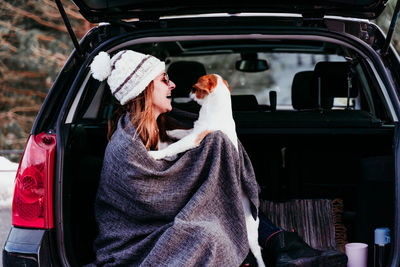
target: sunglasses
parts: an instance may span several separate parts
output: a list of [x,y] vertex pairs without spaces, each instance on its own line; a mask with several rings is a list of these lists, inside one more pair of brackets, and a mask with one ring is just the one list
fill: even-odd
[[167,73],[164,73],[162,81],[163,82],[168,86],[169,86],[170,82],[169,77]]

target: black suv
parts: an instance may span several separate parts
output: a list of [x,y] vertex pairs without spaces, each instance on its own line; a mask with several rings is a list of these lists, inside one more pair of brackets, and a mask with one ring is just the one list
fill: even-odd
[[[398,3],[387,38],[378,27],[368,20],[377,17],[385,7],[386,0],[358,0],[302,1],[282,0],[277,2],[249,0],[242,4],[232,1],[206,1],[74,0],[84,17],[91,22],[104,22],[91,29],[81,41],[77,42],[61,4],[56,0],[76,47],[52,87],[34,124],[17,173],[12,212],[12,226],[3,251],[3,266],[80,266],[94,261],[92,245],[97,229],[94,217],[94,203],[106,143],[107,123],[116,104],[105,81],[99,82],[91,77],[89,66],[100,50],[113,55],[124,48],[153,55],[166,62],[169,78],[177,84],[173,94],[173,110],[170,115],[188,123],[196,118],[198,106],[187,98],[191,85],[204,73],[218,73],[229,82],[232,92],[232,105],[238,135],[252,161],[260,187],[262,203],[287,203],[294,200],[332,200],[333,208],[340,206],[334,217],[335,234],[341,231],[341,244],[336,243],[336,249],[343,249],[343,244],[349,242],[363,242],[369,245],[369,263],[373,260],[374,229],[382,226],[390,228],[392,253],[388,259],[390,267],[400,266],[400,183],[399,165],[400,69],[399,58],[390,42],[399,7]],[[309,238],[302,236],[308,242],[326,238],[316,236]],[[306,233],[311,231],[305,227],[296,231]]]

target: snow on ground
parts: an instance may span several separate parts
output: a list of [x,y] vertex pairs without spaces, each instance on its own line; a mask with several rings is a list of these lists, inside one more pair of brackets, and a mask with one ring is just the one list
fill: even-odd
[[10,161],[6,158],[2,157],[0,157],[0,208],[2,208],[11,207],[14,187],[14,183],[16,172],[18,167],[18,163],[15,163]]

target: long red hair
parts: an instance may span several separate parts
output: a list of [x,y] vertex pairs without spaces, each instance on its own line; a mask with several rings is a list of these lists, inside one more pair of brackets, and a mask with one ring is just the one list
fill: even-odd
[[158,145],[159,137],[159,128],[156,120],[154,116],[153,107],[153,100],[152,96],[154,89],[154,84],[152,81],[143,92],[135,98],[130,101],[126,104],[118,107],[110,118],[107,136],[109,141],[116,128],[119,118],[127,112],[129,113],[130,118],[131,122],[134,126],[138,135],[139,135],[145,146],[149,150],[153,150],[157,149]]
[[152,81],[142,93],[135,98],[124,105],[117,105],[108,122],[108,126],[107,139],[110,140],[112,135],[116,129],[119,119],[128,112],[130,117],[131,122],[134,126],[136,130],[136,134],[138,134],[143,142],[147,150],[157,150],[159,140],[166,142],[174,141],[166,133],[167,130],[178,129],[188,129],[193,126],[186,123],[181,122],[165,113],[159,115],[156,121],[154,116],[153,105],[153,99],[152,95],[154,91],[154,82]]

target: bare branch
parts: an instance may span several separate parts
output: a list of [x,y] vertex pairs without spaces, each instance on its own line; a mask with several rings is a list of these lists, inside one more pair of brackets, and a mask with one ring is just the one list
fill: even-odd
[[4,92],[8,91],[9,92],[15,93],[21,95],[32,96],[36,96],[40,97],[44,99],[47,95],[48,94],[40,91],[27,89],[21,89],[15,88],[5,85],[4,86],[4,81],[0,80],[0,83],[2,83],[2,91]]
[[63,26],[56,24],[52,22],[46,21],[40,18],[39,16],[32,13],[16,7],[4,1],[3,4],[11,11],[18,15],[23,16],[30,18],[34,20],[40,24],[45,26],[51,28],[58,30],[58,31],[67,32],[66,28]]

